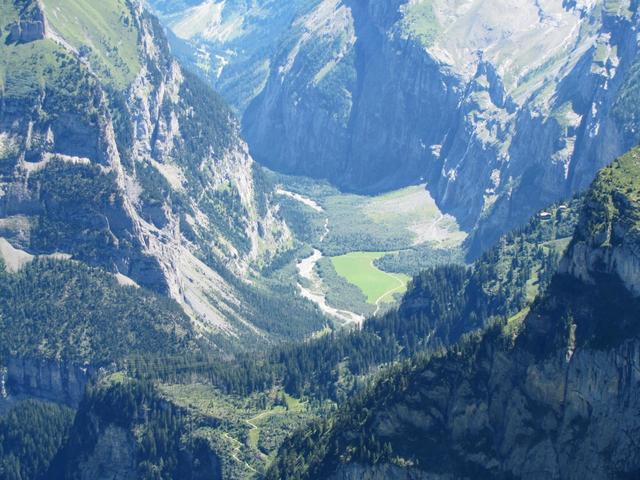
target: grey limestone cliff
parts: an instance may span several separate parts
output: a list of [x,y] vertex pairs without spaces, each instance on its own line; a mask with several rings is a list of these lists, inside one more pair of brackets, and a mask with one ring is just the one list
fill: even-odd
[[[88,16],[78,24],[86,38],[102,33],[107,36],[95,38],[91,48],[79,41],[73,26],[64,15],[86,16],[85,10],[58,11],[55,2],[6,2],[5,9],[20,18],[23,3],[48,25],[43,38],[26,45],[3,44],[3,68],[7,73],[0,101],[0,233],[15,246],[32,254],[60,253],[129,278],[136,283],[178,300],[200,331],[210,333],[265,335],[247,320],[247,309],[239,305],[237,289],[225,277],[243,279],[260,264],[266,263],[289,242],[290,233],[270,200],[270,194],[256,183],[253,161],[239,135],[239,125],[225,104],[198,79],[183,71],[170,52],[157,21],[136,2],[127,3],[122,13],[118,5],[105,4],[103,15],[115,16],[106,35],[91,24],[102,19]],[[113,49],[121,60],[111,62]],[[12,32],[4,30],[8,40]]]
[[[243,130],[255,158],[273,169],[328,179],[345,190],[369,193],[425,182],[442,210],[453,214],[465,229],[473,232],[468,245],[473,256],[484,250],[505,232],[527,220],[537,210],[587,187],[598,170],[639,142],[634,84],[637,83],[638,13],[636,1],[490,0],[322,0],[296,3],[295,8],[278,2],[261,5],[279,19],[287,12],[297,12],[287,28],[261,23],[234,3],[206,2],[183,11],[174,9],[164,18],[170,29],[193,43],[179,50],[184,57],[196,47],[214,53],[191,64],[202,71],[219,64],[223,81],[227,97],[243,112]],[[265,51],[251,60],[235,52],[252,38],[250,31],[272,28]],[[259,70],[260,83],[238,97],[239,84]],[[167,6],[156,0],[158,10]]]
[[30,398],[58,403],[77,408],[84,395],[88,382],[97,375],[97,370],[90,366],[81,366],[68,362],[31,358],[22,358],[8,357],[0,362],[0,414],[23,399]]

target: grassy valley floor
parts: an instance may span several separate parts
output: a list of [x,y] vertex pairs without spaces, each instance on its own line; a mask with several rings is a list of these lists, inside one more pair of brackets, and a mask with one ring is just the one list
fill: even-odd
[[461,246],[466,236],[453,217],[441,213],[425,185],[417,185],[375,196],[367,196],[342,193],[325,182],[307,178],[286,176],[265,170],[266,177],[275,186],[282,213],[297,239],[299,249],[296,258],[299,286],[304,296],[314,301],[324,312],[342,324],[362,321],[367,316],[383,312],[394,306],[405,292],[411,277],[425,268],[438,264],[462,261]]
[[375,261],[385,256],[386,252],[353,252],[348,254],[331,258],[332,264],[337,273],[350,283],[358,287],[367,298],[367,302],[376,306],[377,311],[382,303],[393,303],[394,297],[405,293],[410,279],[409,275],[389,273],[379,269],[374,265]]
[[291,431],[304,425],[319,413],[319,405],[313,408],[278,389],[258,393],[245,397],[224,394],[211,385],[199,384],[166,384],[159,387],[164,397],[188,412],[192,429],[192,436],[207,440],[222,457],[222,470],[225,478],[260,478],[273,460],[282,441]]

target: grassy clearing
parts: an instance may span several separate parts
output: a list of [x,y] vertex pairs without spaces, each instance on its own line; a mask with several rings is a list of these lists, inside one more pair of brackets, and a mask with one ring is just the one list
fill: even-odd
[[[417,185],[375,196],[368,196],[343,193],[324,181],[284,175],[264,169],[265,176],[272,183],[314,201],[324,209],[323,213],[314,212],[296,202],[283,197],[279,199],[287,208],[284,215],[297,237],[319,249],[327,256],[336,256],[358,251],[368,251],[389,252],[412,248],[423,243],[458,251],[466,235],[459,227],[453,217],[441,213],[425,185]],[[328,234],[323,236],[327,219]]]
[[224,478],[257,478],[266,468],[284,439],[292,431],[306,424],[314,415],[307,403],[302,402],[278,390],[254,394],[248,397],[224,394],[210,385],[198,384],[187,385],[160,385],[160,389],[164,396],[175,404],[188,410],[197,429],[194,433],[209,440],[222,459]]
[[257,450],[258,448],[258,444],[260,435],[260,431],[259,428],[255,428],[250,430],[248,434],[247,445],[252,449]]
[[295,183],[299,180],[286,177],[286,188],[306,196],[318,203],[325,209],[324,214],[314,213],[312,221],[318,224],[313,226],[316,231],[323,231],[324,220],[328,219],[329,233],[315,246],[327,255],[334,256],[356,251],[396,251],[427,243],[454,250],[459,248],[466,235],[459,227],[453,217],[442,214],[424,185],[418,185],[376,196],[367,196],[342,193],[319,182],[313,186],[303,183]]
[[[138,54],[138,33],[129,9],[124,0],[113,0],[102,2],[90,2],[86,0],[66,0],[62,1],[44,0],[45,14],[53,29],[89,61],[94,72],[106,82],[120,89],[126,88],[140,69]],[[0,88],[6,97],[35,99],[46,88],[55,89],[59,95],[67,95],[71,98],[80,95],[84,75],[79,73],[78,62],[71,54],[52,40],[47,39],[18,45],[7,45],[8,25],[18,19],[18,13],[11,2],[1,2],[0,7]]]
[[366,316],[374,314],[375,306],[368,303],[367,298],[359,287],[351,283],[342,276],[337,273],[330,257],[323,257],[317,264],[317,273],[322,281],[323,289],[328,303],[332,306],[339,309],[355,312]]
[[466,236],[461,230],[453,218],[442,214],[424,185],[416,185],[392,192],[372,197],[346,194],[336,194],[320,199],[319,203],[323,204],[329,217],[330,232],[325,241],[328,253],[334,256],[333,250],[344,253],[351,251],[395,251],[426,243],[437,244],[447,248],[457,249]]
[[58,95],[58,101],[65,102],[69,105],[81,98],[90,81],[83,75],[78,73],[77,61],[51,40],[47,40],[17,45],[5,45],[2,39],[0,50],[0,88],[5,97],[19,99],[32,103],[37,100],[39,94],[46,89],[54,90]]
[[530,311],[530,307],[526,307],[526,308],[516,314],[508,319],[503,331],[506,337],[514,339],[518,336],[524,324],[524,320],[525,320]]
[[427,47],[433,45],[441,28],[436,17],[433,7],[433,0],[419,0],[418,2],[410,3],[405,9],[404,13],[405,15],[402,21],[402,26],[403,30],[413,37],[418,39]]
[[59,33],[67,42],[83,54],[87,55],[93,69],[103,80],[109,82],[119,89],[124,89],[131,83],[140,69],[138,45],[138,33],[131,10],[125,0],[102,0],[98,2],[87,0],[44,0],[43,3],[46,17],[55,31]]
[[325,181],[284,175],[263,168],[265,178],[274,186],[299,195],[321,206],[323,210],[317,211],[292,198],[280,196],[281,213],[294,234],[296,247],[300,250],[311,247],[321,251],[324,257],[317,265],[317,273],[322,281],[322,291],[331,307],[368,316],[378,311],[381,304],[388,306],[405,290],[407,279],[425,268],[454,261],[461,261],[462,244],[467,234],[461,230],[453,217],[441,213],[425,185],[416,185],[374,196],[347,194],[339,191]]
[[405,292],[410,278],[402,274],[393,274],[381,271],[374,266],[374,261],[379,259],[386,254],[382,252],[354,252],[348,254],[332,258],[332,263],[337,273],[351,283],[360,288],[367,298],[368,303],[375,304],[379,302],[384,303],[390,303],[393,299],[395,294],[401,294]]
[[2,94],[7,97],[20,98],[31,98],[43,89],[46,84],[63,72],[63,64],[66,59],[66,53],[51,41],[41,41],[15,45],[6,43],[9,31],[8,26],[19,19],[18,12],[12,2],[2,1],[0,5],[0,89]]

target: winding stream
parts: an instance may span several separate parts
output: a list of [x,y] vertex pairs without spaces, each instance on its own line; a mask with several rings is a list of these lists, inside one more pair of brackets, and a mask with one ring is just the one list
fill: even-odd
[[361,326],[365,319],[365,317],[350,311],[337,309],[328,304],[325,294],[322,291],[322,281],[316,273],[315,268],[318,262],[323,258],[323,254],[319,250],[315,249],[312,255],[299,262],[297,266],[300,277],[310,282],[311,288],[304,287],[301,283],[297,283],[302,296],[315,303],[324,313],[337,319],[346,324],[354,324]]

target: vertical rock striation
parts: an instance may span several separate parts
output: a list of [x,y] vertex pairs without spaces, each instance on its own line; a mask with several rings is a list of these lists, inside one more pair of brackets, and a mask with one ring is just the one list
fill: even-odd
[[[0,231],[16,246],[36,254],[63,252],[76,259],[128,277],[138,284],[177,299],[203,333],[265,335],[249,322],[251,307],[240,305],[238,290],[229,277],[243,279],[259,264],[267,262],[290,241],[290,234],[268,194],[255,180],[254,163],[239,135],[239,125],[223,102],[198,79],[184,71],[170,53],[159,24],[138,2],[105,4],[104,15],[115,14],[112,30],[90,47],[80,43],[62,16],[72,12],[58,12],[55,5],[45,1],[18,2],[25,5],[16,14],[47,25],[42,38],[29,51],[11,43],[12,33],[7,34],[7,69],[7,79],[0,103]],[[100,18],[88,18],[79,23],[92,35],[90,22]],[[121,60],[110,65],[113,49]],[[40,66],[29,72],[31,61]],[[113,46],[109,35],[119,40]]]
[[[239,74],[226,79],[226,94],[243,112],[243,130],[255,158],[267,166],[285,172],[327,178],[345,190],[369,193],[425,181],[443,211],[454,214],[465,229],[474,232],[468,243],[472,256],[486,249],[501,235],[524,221],[540,208],[587,187],[598,170],[639,142],[636,93],[638,11],[635,1],[597,1],[433,0],[325,0],[304,4],[286,32],[276,28],[268,46],[275,53],[250,60],[226,56],[225,69],[248,74],[269,64],[266,81],[240,99],[234,83],[245,81]],[[218,3],[221,25],[226,25],[225,13],[242,23],[243,29],[231,30],[233,39],[258,26],[254,17]],[[237,40],[211,39],[193,23],[188,38],[220,55]],[[172,20],[168,25],[185,36],[185,24]],[[196,65],[205,68],[213,62],[202,59]],[[287,7],[270,5],[276,15]],[[184,22],[193,13],[187,9]],[[182,14],[172,10],[173,19]],[[182,44],[180,52],[191,51]]]
[[16,402],[26,398],[33,398],[66,405],[76,409],[84,395],[86,386],[91,378],[95,377],[96,372],[94,368],[87,366],[81,366],[70,363],[44,359],[8,357],[2,361],[3,366],[0,370],[0,412],[9,408]]

